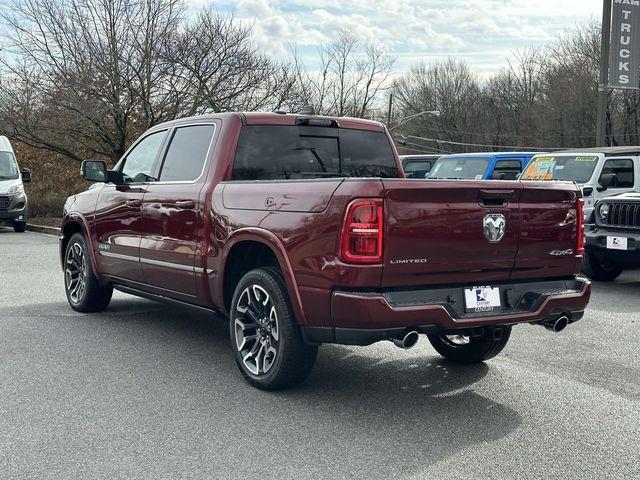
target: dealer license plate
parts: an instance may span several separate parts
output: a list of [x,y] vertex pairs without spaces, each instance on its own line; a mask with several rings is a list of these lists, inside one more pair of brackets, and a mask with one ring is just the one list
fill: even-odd
[[628,239],[625,237],[607,236],[607,249],[618,250],[627,250],[628,244]]
[[473,312],[483,312],[492,311],[501,306],[500,291],[498,287],[480,286],[469,288],[464,288],[466,310]]

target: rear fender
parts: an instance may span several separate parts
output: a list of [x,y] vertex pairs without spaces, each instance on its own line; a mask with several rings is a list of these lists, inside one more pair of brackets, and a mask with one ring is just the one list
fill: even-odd
[[290,262],[284,246],[281,241],[276,235],[269,231],[261,228],[248,227],[235,230],[226,242],[222,252],[223,264],[217,279],[217,286],[216,291],[218,295],[216,303],[220,305],[224,305],[224,281],[227,264],[228,255],[234,245],[243,241],[252,241],[261,243],[272,250],[277,259],[285,281],[292,307],[300,324],[306,325],[307,321],[305,316],[299,291],[294,275],[292,266]]

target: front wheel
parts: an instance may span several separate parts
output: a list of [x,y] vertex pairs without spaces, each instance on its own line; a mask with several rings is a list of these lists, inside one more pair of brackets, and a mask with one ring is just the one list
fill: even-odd
[[268,268],[251,270],[238,283],[232,301],[230,313],[230,335],[237,365],[247,381],[255,387],[266,390],[284,389],[301,383],[311,371],[317,354],[317,346],[312,346],[305,343],[291,307],[284,281],[279,271]]
[[13,226],[14,232],[19,233],[23,233],[25,232],[27,227],[27,223],[26,219],[23,221],[15,221],[13,222]]
[[70,239],[65,250],[64,267],[65,290],[69,304],[74,310],[86,313],[103,311],[109,305],[114,288],[109,284],[105,285],[100,283],[94,273],[89,255],[88,247],[84,236],[80,233],[76,233]]
[[601,259],[587,248],[583,258],[582,267],[583,273],[593,280],[606,282],[608,281],[612,281],[619,277],[623,270],[622,266],[606,259]]
[[501,327],[502,333],[500,339],[496,339],[491,335],[471,336],[457,335],[431,334],[427,336],[435,350],[447,359],[457,363],[479,363],[494,357],[502,351],[506,345],[510,337],[511,331],[511,326]]

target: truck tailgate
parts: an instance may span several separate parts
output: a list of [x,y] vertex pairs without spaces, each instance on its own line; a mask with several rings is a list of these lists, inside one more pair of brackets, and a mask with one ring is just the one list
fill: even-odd
[[580,195],[579,189],[575,184],[567,182],[523,181],[524,189],[520,201],[521,231],[518,252],[512,275],[513,279],[536,278],[547,278],[575,275],[580,269],[581,256],[576,256],[577,232],[576,221],[577,209],[577,200]]
[[[574,254],[576,231],[575,219],[570,215],[576,211],[577,188],[570,184],[530,186],[517,181],[437,181],[383,180],[385,200],[384,207],[386,219],[384,245],[382,287],[393,287],[461,283],[470,284],[500,282],[518,278],[540,278],[572,274],[576,260]],[[504,230],[501,236],[499,228],[504,221]]]
[[[466,283],[481,280],[501,281],[509,279],[517,253],[520,223],[518,202],[523,186],[518,182],[498,182],[428,181],[406,181],[384,181],[385,195],[386,228],[384,252],[383,286],[429,285],[462,282]],[[483,235],[483,221],[487,214],[503,215],[506,222],[504,235],[499,242],[491,243]]]

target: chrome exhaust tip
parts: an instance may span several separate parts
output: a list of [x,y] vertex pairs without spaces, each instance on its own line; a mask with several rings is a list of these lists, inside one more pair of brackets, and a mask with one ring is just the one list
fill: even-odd
[[410,331],[401,338],[396,338],[392,339],[393,342],[397,347],[405,349],[409,349],[413,347],[417,344],[419,338],[419,334],[415,331]]
[[548,330],[553,332],[558,333],[565,329],[569,323],[569,319],[566,315],[562,315],[554,320],[548,320],[543,322],[543,326]]

